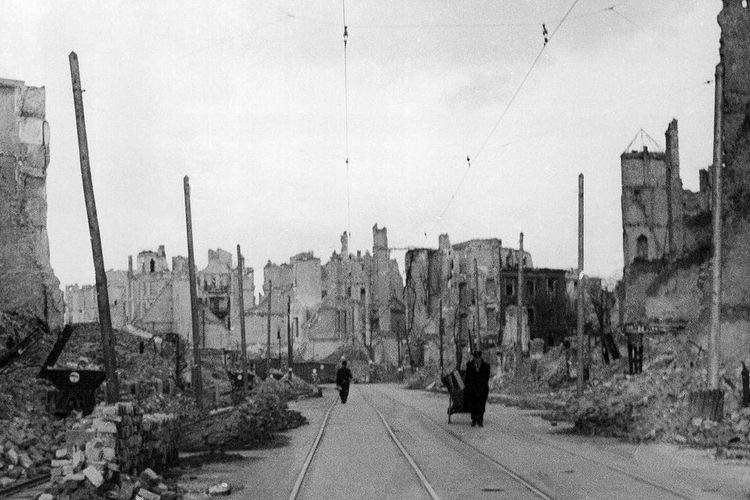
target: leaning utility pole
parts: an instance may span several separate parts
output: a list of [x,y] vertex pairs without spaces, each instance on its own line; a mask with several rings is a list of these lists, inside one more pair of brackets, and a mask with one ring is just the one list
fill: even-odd
[[248,378],[247,369],[246,329],[244,311],[244,292],[243,285],[244,259],[241,253],[240,245],[237,243],[238,277],[238,303],[241,341],[241,362],[242,384],[243,393],[247,391]]
[[713,220],[713,251],[710,320],[709,353],[709,367],[708,371],[710,388],[714,390],[719,389],[719,347],[721,328],[721,277],[722,255],[722,190],[723,148],[722,125],[723,116],[722,103],[724,70],[723,63],[719,63],[716,67],[715,84],[714,147],[713,155],[714,181],[712,212]]
[[584,179],[582,172],[579,176],[579,193],[578,216],[578,243],[577,308],[577,396],[583,395],[584,373],[584,355],[583,351],[584,347],[584,302],[585,298],[584,281]]
[[522,311],[524,306],[523,295],[523,273],[524,265],[523,232],[521,232],[519,239],[518,275],[517,278],[517,322],[516,345],[516,373],[518,373],[522,358],[522,347],[523,315]]
[[475,328],[476,340],[475,338],[474,351],[481,349],[480,348],[480,332],[481,328],[480,323],[480,315],[479,308],[480,298],[480,294],[478,282],[478,269],[476,257],[473,262],[474,266],[475,290],[474,296],[475,302],[475,321],[476,323]]
[[288,296],[287,315],[287,328],[288,366],[289,369],[292,369],[293,359],[293,344],[291,322],[291,295]]
[[269,280],[268,285],[268,292],[267,296],[268,300],[267,321],[267,341],[266,364],[266,377],[270,376],[271,345],[271,315],[272,307],[271,309],[272,291],[272,282],[273,281]]
[[104,264],[99,226],[90,168],[84,112],[77,54],[71,51],[69,58],[79,150],[80,164],[93,258],[94,263],[100,331],[103,348],[106,379],[106,402],[111,404],[119,401],[119,384],[116,371],[116,359],[109,304],[107,281]]
[[187,240],[188,252],[188,265],[191,312],[194,368],[192,373],[193,379],[193,386],[195,393],[196,403],[199,409],[203,410],[203,392],[201,362],[200,349],[200,327],[198,317],[198,303],[196,287],[195,265],[193,245],[192,223],[190,197],[190,188],[188,175],[184,176],[184,190],[186,221]]

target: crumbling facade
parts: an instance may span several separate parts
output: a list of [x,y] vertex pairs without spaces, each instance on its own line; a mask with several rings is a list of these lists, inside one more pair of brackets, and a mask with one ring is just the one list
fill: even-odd
[[[750,304],[747,299],[750,295],[750,197],[750,9],[743,0],[724,0],[718,19],[721,30],[720,57],[724,70],[723,93],[721,97],[723,158],[725,167],[723,175],[723,235],[721,333],[722,356],[729,360],[747,360],[747,354],[750,350]],[[710,295],[710,277],[706,281],[701,321],[697,330],[698,335],[708,331]]]
[[46,176],[50,158],[50,129],[45,117],[45,88],[27,86],[21,81],[0,79],[0,307],[4,311],[24,312],[43,319],[53,328],[61,326],[63,321],[63,303],[58,281],[51,269],[47,228]]
[[348,251],[348,234],[341,235],[341,250],[332,254],[328,262],[324,264],[310,252],[301,253],[291,258],[289,263],[278,265],[269,262],[264,268],[264,294],[257,305],[247,315],[248,341],[261,346],[266,346],[268,331],[268,298],[271,293],[271,330],[272,352],[279,344],[282,351],[287,352],[287,323],[292,335],[295,357],[306,360],[321,360],[345,343],[356,343],[366,348],[374,361],[396,364],[398,357],[398,340],[404,338],[404,308],[402,300],[403,284],[396,260],[390,259],[386,228],[379,228],[376,224],[373,228],[373,253],[357,251],[355,255]]
[[467,349],[478,337],[481,347],[486,348],[516,342],[516,311],[519,263],[523,260],[525,280],[522,338],[542,338],[551,343],[561,340],[567,333],[567,312],[570,306],[566,288],[566,270],[534,268],[530,252],[503,247],[500,239],[478,239],[451,245],[448,235],[440,235],[438,249],[421,248],[409,250],[406,256],[406,281],[405,296],[407,327],[411,361],[420,364],[429,359],[437,360],[442,311],[444,358],[454,360],[457,346],[459,351]]
[[680,174],[678,128],[677,120],[672,120],[666,132],[666,150],[662,152],[650,151],[644,146],[642,151],[625,152],[621,155],[623,248],[624,262],[627,267],[635,261],[672,260],[678,259],[695,246],[695,237],[689,229],[689,219],[706,212],[709,208],[710,190],[707,170],[702,170],[700,177],[700,191],[696,193],[683,189]]
[[700,309],[690,306],[677,308],[666,306],[670,301],[664,299],[658,291],[659,280],[669,281],[663,273],[676,272],[694,262],[703,260],[709,251],[710,221],[710,169],[700,171],[700,189],[697,193],[683,189],[680,174],[678,123],[674,119],[665,131],[666,147],[664,152],[648,150],[644,145],[643,151],[627,151],[621,154],[623,251],[624,265],[620,302],[620,323],[644,321],[651,315],[676,319],[687,314],[695,314]]
[[[127,271],[117,270],[107,270],[108,290],[113,327],[124,328],[130,325],[142,330],[161,335],[175,333],[192,345],[192,330],[190,296],[187,258],[180,256],[173,257],[171,271],[168,264],[165,248],[162,244],[157,251],[145,250],[138,254],[135,267],[130,256]],[[196,274],[196,291],[200,302],[199,319],[199,334],[201,347],[212,348],[236,348],[239,344],[239,327],[232,329],[232,323],[239,317],[238,304],[238,281],[236,268],[232,268],[232,254],[221,249],[208,251],[208,265]],[[65,317],[66,323],[80,323],[98,321],[95,285],[76,285],[67,286],[65,291],[66,309]],[[244,302],[246,312],[254,306],[254,274],[252,268],[244,268],[243,273]]]

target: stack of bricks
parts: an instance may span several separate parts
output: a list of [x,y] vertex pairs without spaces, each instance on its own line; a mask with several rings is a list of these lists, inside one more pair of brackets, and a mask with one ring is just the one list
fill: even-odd
[[69,482],[80,483],[87,479],[96,488],[113,478],[117,472],[137,474],[148,468],[160,471],[177,463],[177,442],[179,431],[177,420],[173,415],[159,414],[144,415],[133,403],[118,403],[114,405],[98,405],[90,416],[81,420],[66,434],[66,447],[56,451],[56,457],[51,464],[51,479],[53,483],[70,486]]
[[147,466],[157,471],[161,471],[170,466],[176,465],[178,460],[178,450],[177,445],[179,437],[179,429],[178,420],[171,414],[144,414],[141,426],[142,445],[138,451],[139,463],[138,471]]

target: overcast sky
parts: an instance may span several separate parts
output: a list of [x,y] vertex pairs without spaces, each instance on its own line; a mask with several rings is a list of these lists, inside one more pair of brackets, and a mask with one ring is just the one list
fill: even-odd
[[[714,68],[719,56],[718,0],[580,0],[552,38],[509,108],[505,110],[543,46],[542,23],[552,35],[573,0],[346,1],[350,173],[347,181],[342,2],[330,0],[53,2],[5,1],[0,22],[0,76],[47,88],[47,116],[52,132],[51,161],[47,177],[49,234],[52,265],[62,284],[93,283],[93,267],[81,184],[68,58],[71,49],[79,54],[92,169],[106,268],[126,269],[128,256],[164,244],[169,257],[186,252],[182,177],[191,178],[194,233],[198,267],[204,267],[209,247],[234,251],[239,242],[259,286],[265,261],[283,262],[297,252],[313,250],[326,262],[348,224],[346,193],[350,191],[352,249],[372,249],[371,225],[387,226],[391,247],[437,246],[438,234],[448,232],[453,243],[476,237],[500,237],[505,245],[516,247],[520,230],[537,267],[571,268],[577,265],[577,175],[584,172],[586,187],[586,271],[606,277],[621,274],[620,154],[642,127],[662,145],[669,120],[679,119],[681,170],[684,187],[697,190],[699,169],[711,163]],[[394,253],[403,271],[403,254]]]

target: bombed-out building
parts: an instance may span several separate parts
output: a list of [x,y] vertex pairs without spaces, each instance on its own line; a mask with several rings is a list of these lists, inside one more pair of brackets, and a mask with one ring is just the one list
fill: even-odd
[[672,120],[665,133],[666,147],[664,151],[650,150],[645,144],[640,151],[633,150],[624,152],[621,156],[623,249],[624,267],[620,298],[620,323],[628,323],[646,320],[649,316],[658,316],[662,319],[675,319],[682,315],[678,307],[671,311],[657,305],[648,296],[656,296],[653,284],[658,274],[669,268],[677,269],[682,263],[704,260],[710,253],[710,169],[701,170],[699,175],[700,187],[698,193],[683,189],[680,171],[678,128],[677,120]]
[[[172,333],[179,334],[187,343],[192,343],[192,330],[189,279],[187,260],[184,256],[173,257],[171,270],[168,264],[165,248],[162,244],[156,251],[144,250],[138,254],[134,265],[132,257],[128,258],[128,270],[107,270],[108,291],[113,327],[125,328],[129,325],[148,332],[161,335]],[[232,329],[232,324],[239,316],[237,271],[232,262],[232,254],[220,249],[208,251],[208,262],[206,267],[196,273],[196,288],[199,301],[199,335],[201,346],[208,348],[235,348],[239,343],[239,330]],[[96,300],[96,287],[92,285],[79,286],[75,284],[65,287],[65,323],[81,323],[99,321]],[[252,268],[243,268],[243,285],[245,309],[250,309],[254,304],[254,280]]]
[[43,319],[53,328],[63,326],[63,297],[50,264],[47,218],[46,180],[50,157],[50,128],[46,118],[46,95],[44,87],[27,86],[23,81],[0,78],[0,310],[24,313]]
[[286,263],[279,265],[269,262],[264,268],[264,294],[257,305],[246,315],[249,342],[267,344],[269,299],[270,298],[272,350],[280,348],[285,351],[287,344],[287,324],[292,339],[295,356],[303,360],[323,359],[342,345],[355,343],[365,347],[375,362],[397,363],[398,354],[398,340],[404,338],[404,307],[402,299],[403,283],[396,260],[390,259],[386,228],[379,228],[376,224],[373,228],[373,251],[349,253],[347,232],[341,236],[341,250],[333,253],[324,265],[311,251],[295,255]]
[[[517,329],[518,271],[519,263],[523,262],[525,279],[522,318],[522,339],[543,338],[550,343],[561,340],[567,333],[566,315],[570,306],[566,290],[566,270],[534,268],[530,252],[504,247],[500,239],[476,239],[451,245],[448,235],[440,235],[438,249],[420,248],[409,250],[406,255],[406,281],[405,296],[407,327],[413,346],[411,350],[412,361],[418,364],[429,358],[436,359],[441,313],[443,322],[445,352],[455,354],[456,345],[466,350],[478,337],[481,346],[486,348],[515,342]],[[523,344],[524,351],[529,347],[526,340]]]

